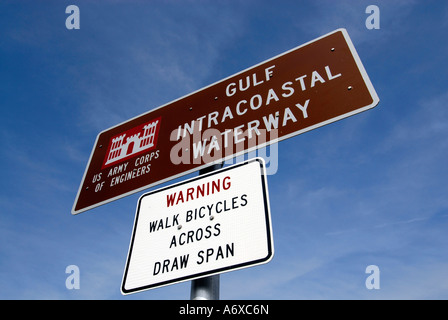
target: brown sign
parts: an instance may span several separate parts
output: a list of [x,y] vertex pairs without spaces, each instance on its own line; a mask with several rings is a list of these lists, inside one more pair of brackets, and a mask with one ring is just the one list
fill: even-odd
[[340,29],[195,92],[102,132],[98,135],[71,214],[76,214],[136,192],[198,170],[218,161],[227,159],[302,133],[366,110],[378,105],[379,99],[345,29]]

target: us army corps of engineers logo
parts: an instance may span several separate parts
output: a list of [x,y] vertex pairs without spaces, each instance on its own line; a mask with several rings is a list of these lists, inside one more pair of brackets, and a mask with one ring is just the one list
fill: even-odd
[[140,154],[156,148],[157,140],[161,121],[161,117],[159,117],[123,132],[111,138],[109,144],[103,164],[101,169],[103,169],[118,162],[121,162]]

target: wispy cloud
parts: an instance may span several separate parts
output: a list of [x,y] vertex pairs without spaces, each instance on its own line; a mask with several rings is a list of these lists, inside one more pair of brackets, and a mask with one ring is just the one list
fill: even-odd
[[[327,0],[320,0],[318,1],[313,1],[313,6],[308,9],[313,13],[303,17],[295,26],[303,32],[312,35],[322,35],[338,28],[346,28],[355,44],[360,45],[370,41],[370,48],[374,48],[382,43],[386,42],[389,36],[401,34],[411,25],[404,23],[408,17],[417,1],[382,1],[373,3],[368,0],[358,1],[344,0],[335,2]],[[380,8],[380,29],[375,32],[370,32],[365,26],[365,22],[368,16],[365,11],[368,6],[374,4]],[[376,41],[372,44],[372,40]]]
[[[242,17],[235,11],[231,20],[225,18],[231,8],[227,6],[192,6],[184,4],[189,18],[179,15],[178,11],[172,11],[168,4],[164,10],[134,3],[127,5],[111,5],[94,11],[85,4],[83,11],[88,13],[83,17],[84,33],[73,46],[78,57],[77,62],[71,69],[74,79],[74,88],[78,93],[84,115],[83,124],[98,130],[102,130],[208,85],[204,80],[209,77],[220,54],[220,49],[237,36]],[[112,23],[117,8],[123,11],[123,15],[133,16],[132,23],[124,24],[116,20]],[[147,27],[149,20],[151,26],[158,25],[157,29]],[[203,28],[207,28],[207,35],[203,32]]]

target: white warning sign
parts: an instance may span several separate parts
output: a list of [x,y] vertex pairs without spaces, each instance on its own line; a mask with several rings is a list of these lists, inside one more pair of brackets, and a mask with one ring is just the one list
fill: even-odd
[[210,275],[269,262],[273,256],[273,243],[270,217],[269,202],[264,160],[259,157],[242,163],[216,171],[167,187],[147,193],[141,196],[138,202],[131,241],[121,289],[123,294],[127,294]]

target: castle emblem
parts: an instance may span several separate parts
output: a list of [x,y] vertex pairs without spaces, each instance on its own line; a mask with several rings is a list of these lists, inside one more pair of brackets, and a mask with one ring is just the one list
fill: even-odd
[[103,163],[102,169],[119,161],[122,161],[155,148],[157,143],[158,132],[160,127],[161,117],[158,118],[133,128],[111,138],[106,156]]

